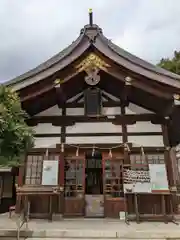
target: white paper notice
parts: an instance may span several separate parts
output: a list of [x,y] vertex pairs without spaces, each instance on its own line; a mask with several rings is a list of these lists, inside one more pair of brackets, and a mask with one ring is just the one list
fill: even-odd
[[152,192],[153,190],[156,191],[165,191],[169,190],[168,182],[167,177],[166,167],[165,164],[149,164],[149,166],[151,186]]
[[51,186],[51,185],[53,186],[58,184],[58,165],[59,165],[57,160],[44,160],[43,162],[43,166],[42,181],[42,185],[47,185]]

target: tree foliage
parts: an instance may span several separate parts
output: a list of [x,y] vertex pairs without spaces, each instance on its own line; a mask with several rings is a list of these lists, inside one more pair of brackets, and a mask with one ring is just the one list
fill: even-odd
[[5,164],[7,165],[12,164],[16,164],[20,163],[21,158],[33,145],[34,140],[33,137],[33,131],[27,125],[25,121],[27,114],[21,109],[21,105],[20,100],[17,94],[10,89],[2,85],[0,87],[0,157],[0,165]]
[[174,55],[172,59],[166,58],[160,59],[162,60],[158,63],[158,67],[159,66],[174,73],[179,74],[180,74],[180,51],[176,51],[175,50]]

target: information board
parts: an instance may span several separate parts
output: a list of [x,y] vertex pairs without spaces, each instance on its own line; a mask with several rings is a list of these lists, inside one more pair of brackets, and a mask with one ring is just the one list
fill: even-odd
[[58,184],[58,169],[59,163],[58,165],[58,160],[44,160],[43,163],[42,181],[42,185],[46,185],[53,186]]
[[147,183],[135,182],[137,183],[125,184],[124,185],[124,192],[127,193],[151,193],[151,183]]
[[167,176],[166,168],[165,164],[149,164],[149,168],[150,178],[152,192],[154,191],[158,192],[157,191],[163,192],[164,191],[169,191],[168,181]]

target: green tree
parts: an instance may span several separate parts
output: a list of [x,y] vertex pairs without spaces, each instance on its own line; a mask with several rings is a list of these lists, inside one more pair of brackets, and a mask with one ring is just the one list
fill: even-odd
[[33,147],[34,140],[33,135],[33,131],[27,125],[24,118],[27,118],[27,114],[21,109],[21,105],[20,100],[16,92],[13,92],[12,89],[6,87],[0,84],[0,165],[19,165],[24,155],[29,149]]
[[174,55],[172,59],[166,58],[160,59],[162,60],[158,63],[158,67],[159,66],[174,73],[179,74],[180,74],[180,51],[176,51],[175,50]]

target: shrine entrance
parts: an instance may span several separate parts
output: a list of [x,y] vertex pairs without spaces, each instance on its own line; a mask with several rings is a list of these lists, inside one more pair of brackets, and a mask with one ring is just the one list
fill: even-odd
[[104,215],[104,205],[103,184],[103,175],[102,160],[102,156],[100,152],[98,151],[94,151],[92,155],[92,152],[87,152],[85,156],[85,160],[86,164],[85,165],[85,216],[88,217],[103,217]]

